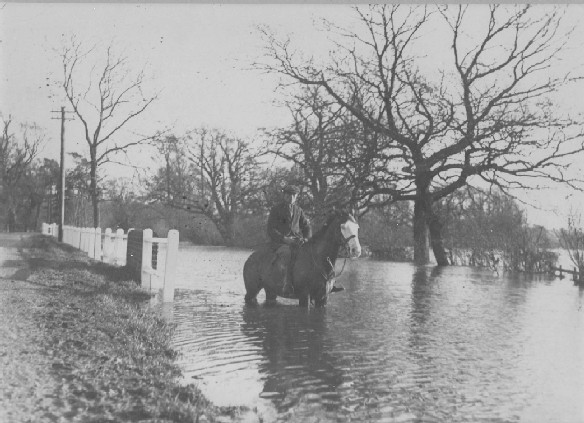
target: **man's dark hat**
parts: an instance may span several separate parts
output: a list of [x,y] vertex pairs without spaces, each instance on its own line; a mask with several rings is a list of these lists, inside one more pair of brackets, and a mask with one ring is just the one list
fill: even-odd
[[295,186],[291,185],[286,185],[282,190],[282,192],[287,193],[293,194],[297,194],[299,193],[299,189]]

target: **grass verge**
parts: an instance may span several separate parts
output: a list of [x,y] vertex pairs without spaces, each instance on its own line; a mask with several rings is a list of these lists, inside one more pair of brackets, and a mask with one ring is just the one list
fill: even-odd
[[176,352],[170,347],[174,327],[146,306],[151,296],[128,278],[124,270],[91,260],[77,250],[40,235],[28,239],[20,251],[27,260],[31,272],[26,282],[43,286],[46,295],[41,305],[33,312],[42,332],[42,351],[49,355],[56,384],[52,410],[45,416],[50,420],[59,421],[63,419],[87,422],[153,421],[191,422],[239,420],[242,409],[215,407],[201,395],[200,391],[193,385],[184,386],[179,384],[180,370],[175,364]]

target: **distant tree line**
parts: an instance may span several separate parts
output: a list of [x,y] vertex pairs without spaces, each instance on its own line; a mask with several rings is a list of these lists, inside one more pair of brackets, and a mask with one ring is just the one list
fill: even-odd
[[[58,180],[58,164],[54,161],[46,159],[40,160],[40,151],[45,141],[45,136],[41,128],[33,124],[16,124],[10,115],[2,117],[2,132],[0,140],[0,224],[3,231],[34,230],[39,227],[42,207],[50,197]],[[58,202],[54,201],[53,207],[57,207]]]
[[[146,177],[145,190],[138,192],[130,180],[116,179],[101,181],[100,205],[103,227],[119,228],[150,227],[162,235],[170,228],[180,228],[182,239],[201,244],[253,247],[265,242],[265,222],[269,208],[281,199],[280,188],[288,182],[304,187],[300,202],[317,226],[329,208],[350,206],[349,196],[339,194],[340,201],[335,201],[333,196],[318,197],[319,189],[311,190],[306,172],[311,170],[302,159],[290,160],[293,166],[271,165],[274,156],[261,147],[253,150],[245,140],[232,137],[218,130],[198,129],[181,136],[166,135],[156,140],[159,168]],[[529,226],[521,209],[513,198],[497,190],[485,192],[467,186],[442,199],[434,208],[441,221],[444,246],[450,264],[492,266],[495,259],[509,269],[536,271],[555,259],[548,249],[559,246],[554,236],[544,228]],[[39,227],[41,221],[58,221],[59,212],[54,189],[58,181],[58,164],[52,160],[40,161],[24,139],[18,142],[18,136],[9,131],[10,125],[5,121],[5,134],[2,139],[2,148],[6,153],[2,165],[2,201],[12,207],[5,207],[1,216],[5,231],[32,230]],[[375,258],[409,261],[413,259],[413,209],[408,202],[394,201],[361,212],[360,220],[362,241]],[[75,164],[67,173],[66,200],[66,224],[78,226],[93,226],[89,163],[81,156],[72,153]],[[327,170],[315,166],[316,171],[327,176],[323,180],[328,192],[338,193],[348,189],[345,178],[329,177]],[[568,228],[561,232],[561,240],[577,239],[568,235],[581,231],[573,218]],[[279,157],[285,156],[280,149]]]

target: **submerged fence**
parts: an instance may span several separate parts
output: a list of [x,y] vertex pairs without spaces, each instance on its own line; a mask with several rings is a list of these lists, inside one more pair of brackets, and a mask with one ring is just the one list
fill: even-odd
[[561,265],[559,267],[553,266],[549,266],[549,273],[555,275],[559,271],[559,277],[562,278],[564,273],[571,274],[573,277],[573,281],[578,285],[584,285],[584,273],[583,268],[574,267],[573,270],[565,269],[564,270]]
[[[140,282],[142,287],[151,291],[162,291],[163,302],[174,301],[174,283],[179,241],[179,232],[175,230],[169,230],[167,238],[154,237],[151,229],[140,230],[130,229],[126,234],[121,228],[114,232],[108,227],[103,233],[100,228],[81,228],[64,225],[63,230],[63,242],[87,253],[90,258],[114,265],[127,267],[135,279]],[[58,225],[42,223],[42,234],[58,237]]]

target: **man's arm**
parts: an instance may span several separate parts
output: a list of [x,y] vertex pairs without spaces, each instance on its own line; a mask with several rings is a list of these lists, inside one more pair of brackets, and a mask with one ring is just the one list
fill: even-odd
[[271,209],[268,219],[267,230],[269,238],[274,242],[279,243],[284,243],[284,236],[281,232],[276,229],[276,223],[278,219],[277,214],[277,208],[275,207]]

